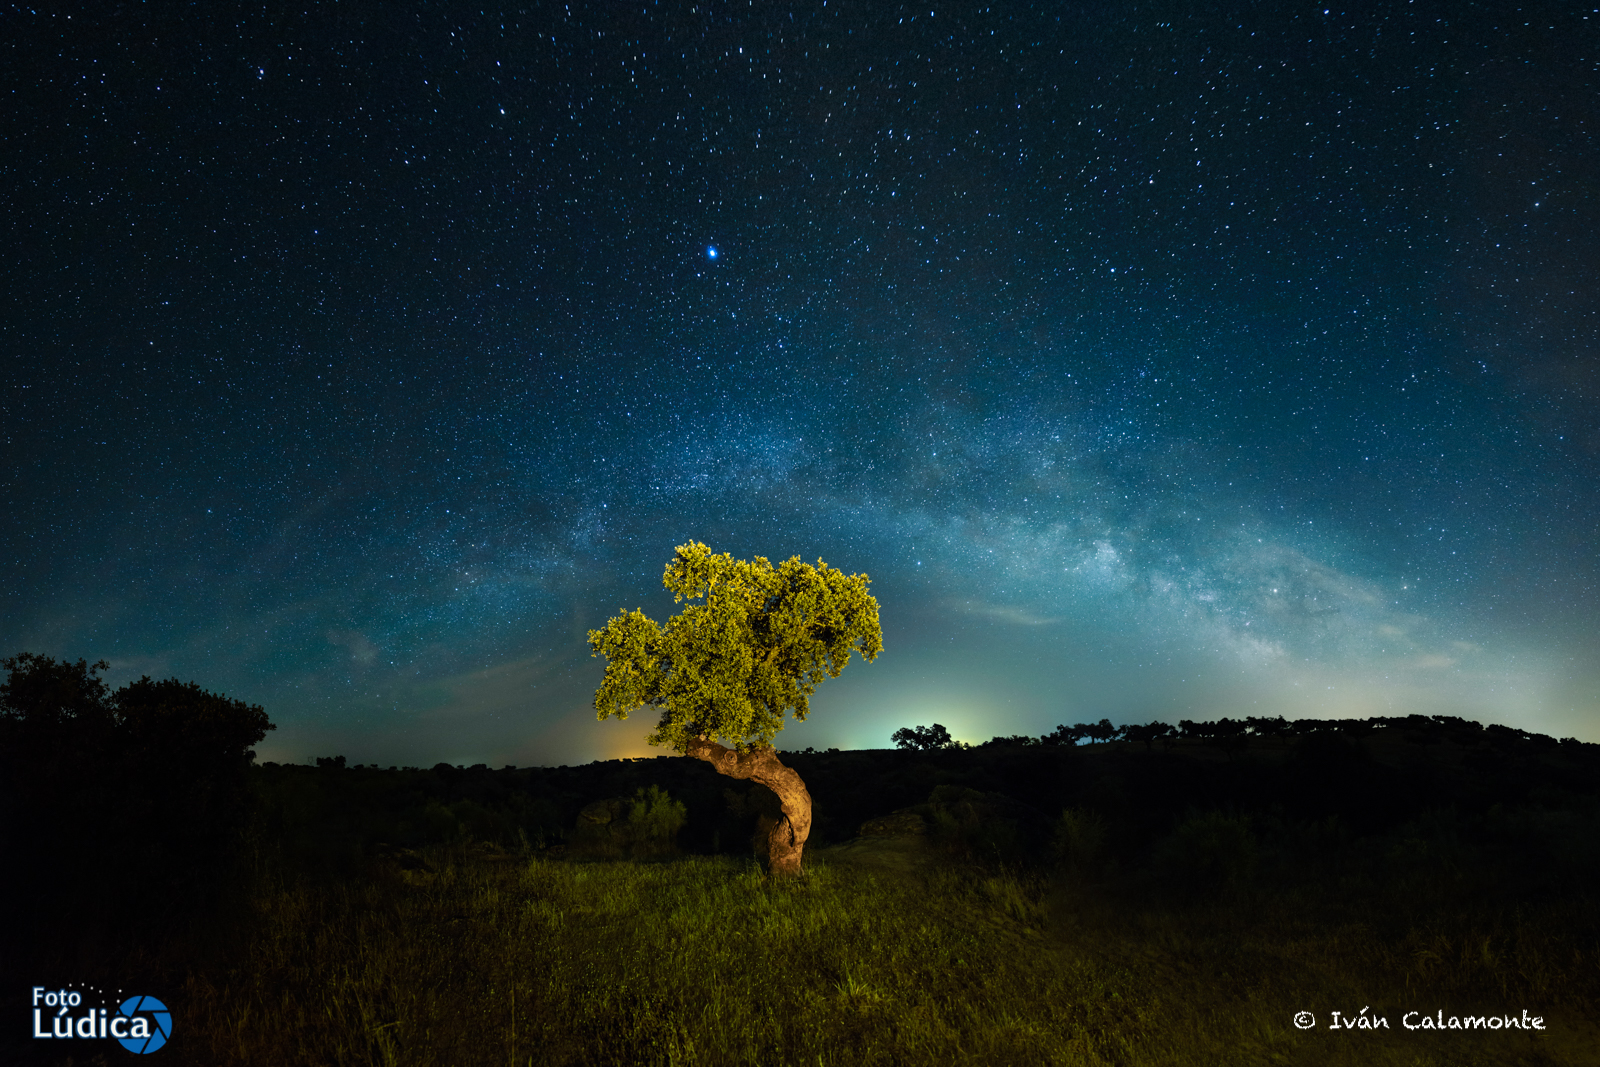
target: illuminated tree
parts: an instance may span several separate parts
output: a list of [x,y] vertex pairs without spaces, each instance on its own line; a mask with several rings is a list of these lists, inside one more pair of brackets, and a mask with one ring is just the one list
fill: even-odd
[[662,579],[678,603],[693,602],[661,627],[637,609],[611,618],[603,629],[588,632],[591,649],[610,660],[594,702],[598,719],[625,718],[644,705],[661,710],[657,728],[646,740],[709,762],[720,774],[756,781],[778,795],[783,817],[768,829],[766,854],[770,873],[798,875],[811,821],[811,798],[797,772],[779,762],[771,742],[789,715],[802,722],[809,712],[809,698],[822,680],[838,676],[855,651],[871,662],[882,649],[877,601],[868,593],[868,575],[848,575],[819,561],[815,568],[794,556],[777,567],[759,556],[752,563],[713,553],[704,543],[679,545]]

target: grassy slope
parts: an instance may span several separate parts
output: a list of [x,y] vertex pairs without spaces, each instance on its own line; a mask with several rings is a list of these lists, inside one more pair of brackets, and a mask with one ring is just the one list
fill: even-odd
[[[1168,745],[994,746],[968,752],[789,753],[817,798],[820,829],[804,880],[770,885],[741,852],[760,805],[690,760],[659,760],[525,771],[262,768],[255,876],[236,885],[234,922],[134,938],[134,956],[106,960],[104,973],[57,967],[63,980],[136,981],[168,1000],[179,1030],[160,1055],[170,1064],[1252,1064],[1600,1064],[1600,805],[1593,748],[1430,738],[1383,730],[1357,744],[1335,737],[1254,740],[1242,751],[1191,740]],[[538,845],[571,828],[581,805],[658,780],[689,804],[685,848],[734,852],[659,863],[592,863]],[[1405,1032],[1403,1011],[1519,1014],[1525,1008],[1547,1020],[1545,1033]],[[915,804],[928,820],[928,837],[847,840],[861,821]],[[1359,1014],[1387,1016],[1388,1031],[1330,1031],[1331,1013]],[[44,1043],[26,1042],[25,1057],[62,1067]],[[1315,1013],[1316,1030],[1292,1025],[1298,1011]]]
[[[388,870],[365,882],[282,888],[261,898],[262,931],[233,971],[194,977],[183,999],[188,1053],[196,1063],[439,1064],[1462,1064],[1596,1064],[1594,957],[1578,954],[1568,932],[1582,928],[1593,946],[1594,916],[1563,905],[1490,913],[1457,908],[1396,937],[1388,923],[1340,913],[1337,887],[1251,893],[1166,908],[1082,878],[1021,877],[933,860],[896,871],[814,856],[805,879],[772,885],[750,863],[704,856],[657,864],[588,864],[532,858],[496,859],[435,852],[433,874]],[[1547,1018],[1546,1033],[1407,1033],[1399,1022],[1405,1009],[1518,1013],[1525,1007]],[[1328,1031],[1329,1011],[1357,1014],[1364,1005],[1389,1018],[1389,1032]],[[1317,1013],[1318,1029],[1298,1031],[1291,1019],[1301,1009]]]

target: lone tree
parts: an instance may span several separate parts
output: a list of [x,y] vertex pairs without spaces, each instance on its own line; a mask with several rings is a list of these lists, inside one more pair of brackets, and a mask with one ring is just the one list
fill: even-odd
[[598,719],[621,718],[644,705],[661,709],[658,727],[646,740],[711,763],[718,773],[763,784],[779,798],[783,817],[767,830],[767,870],[774,875],[798,874],[811,823],[811,798],[797,772],[779,762],[771,740],[784,727],[786,711],[802,722],[809,712],[809,698],[823,679],[838,676],[855,651],[870,663],[883,648],[877,603],[868,591],[869,577],[804,563],[796,555],[777,567],[759,556],[752,563],[713,553],[704,543],[679,545],[662,578],[676,602],[695,601],[661,627],[637,609],[611,618],[604,628],[587,634],[592,650],[610,660],[594,703]]
[[955,742],[943,725],[935,723],[930,727],[920,726],[898,729],[891,737],[898,748],[919,751],[928,751],[955,747]]

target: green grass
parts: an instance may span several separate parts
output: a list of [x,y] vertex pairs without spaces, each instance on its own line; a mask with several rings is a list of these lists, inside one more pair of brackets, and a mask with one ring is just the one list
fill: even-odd
[[[385,870],[366,880],[285,885],[260,893],[246,950],[230,954],[230,968],[194,972],[181,999],[185,1037],[171,1046],[177,1058],[205,1064],[434,1065],[617,1064],[907,1065],[928,1064],[1406,1064],[1597,1064],[1595,916],[1575,903],[1522,912],[1464,911],[1404,917],[1341,913],[1338,886],[1170,905],[1076,880],[934,865],[919,873],[874,872],[812,856],[804,878],[770,883],[748,862],[702,857],[647,864],[489,858],[437,851],[432,875]],[[1546,1018],[1544,1032],[1406,1033],[1402,1010],[1530,1012]],[[1354,1016],[1364,1005],[1389,1018],[1390,1031],[1327,1031],[1331,1009]],[[1302,1009],[1316,1013],[1318,1029],[1298,1031],[1291,1020]]]

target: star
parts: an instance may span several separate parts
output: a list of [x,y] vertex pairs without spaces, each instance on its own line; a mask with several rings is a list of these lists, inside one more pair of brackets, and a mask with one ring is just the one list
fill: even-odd
[[[613,723],[557,728],[601,683],[584,633],[623,607],[671,618],[660,575],[675,546],[695,539],[741,559],[800,557],[872,576],[885,624],[885,656],[827,691],[792,746],[887,746],[895,729],[938,717],[961,740],[1048,732],[1063,721],[1439,713],[1600,741],[1600,666],[1600,585],[1593,383],[1600,322],[1580,281],[1600,272],[1595,243],[1581,241],[1587,159],[1556,71],[1591,70],[1583,12],[1544,3],[1552,29],[1524,39],[1483,11],[1435,24],[1391,0],[1307,38],[1304,12],[1225,17],[1199,6],[1156,24],[1137,0],[1109,0],[1066,29],[1045,6],[898,23],[891,38],[799,13],[776,37],[756,12],[715,32],[746,41],[737,72],[677,43],[710,32],[673,5],[641,5],[622,44],[600,6],[572,5],[571,41],[491,15],[466,17],[448,51],[376,36],[358,50],[301,53],[297,29],[242,38],[200,28],[205,65],[149,43],[112,48],[89,26],[27,37],[12,87],[32,169],[85,181],[82,204],[47,183],[17,193],[29,218],[0,331],[4,369],[0,545],[0,650],[116,663],[110,684],[170,675],[266,708],[278,725],[260,758],[308,760],[336,735],[353,763],[573,763],[611,753]],[[255,67],[250,106],[219,125],[214,110]],[[266,82],[264,58],[292,46],[296,75]],[[348,33],[332,14],[307,16],[313,39]],[[714,231],[749,253],[724,272]],[[1016,87],[1019,62],[1050,74]]]

